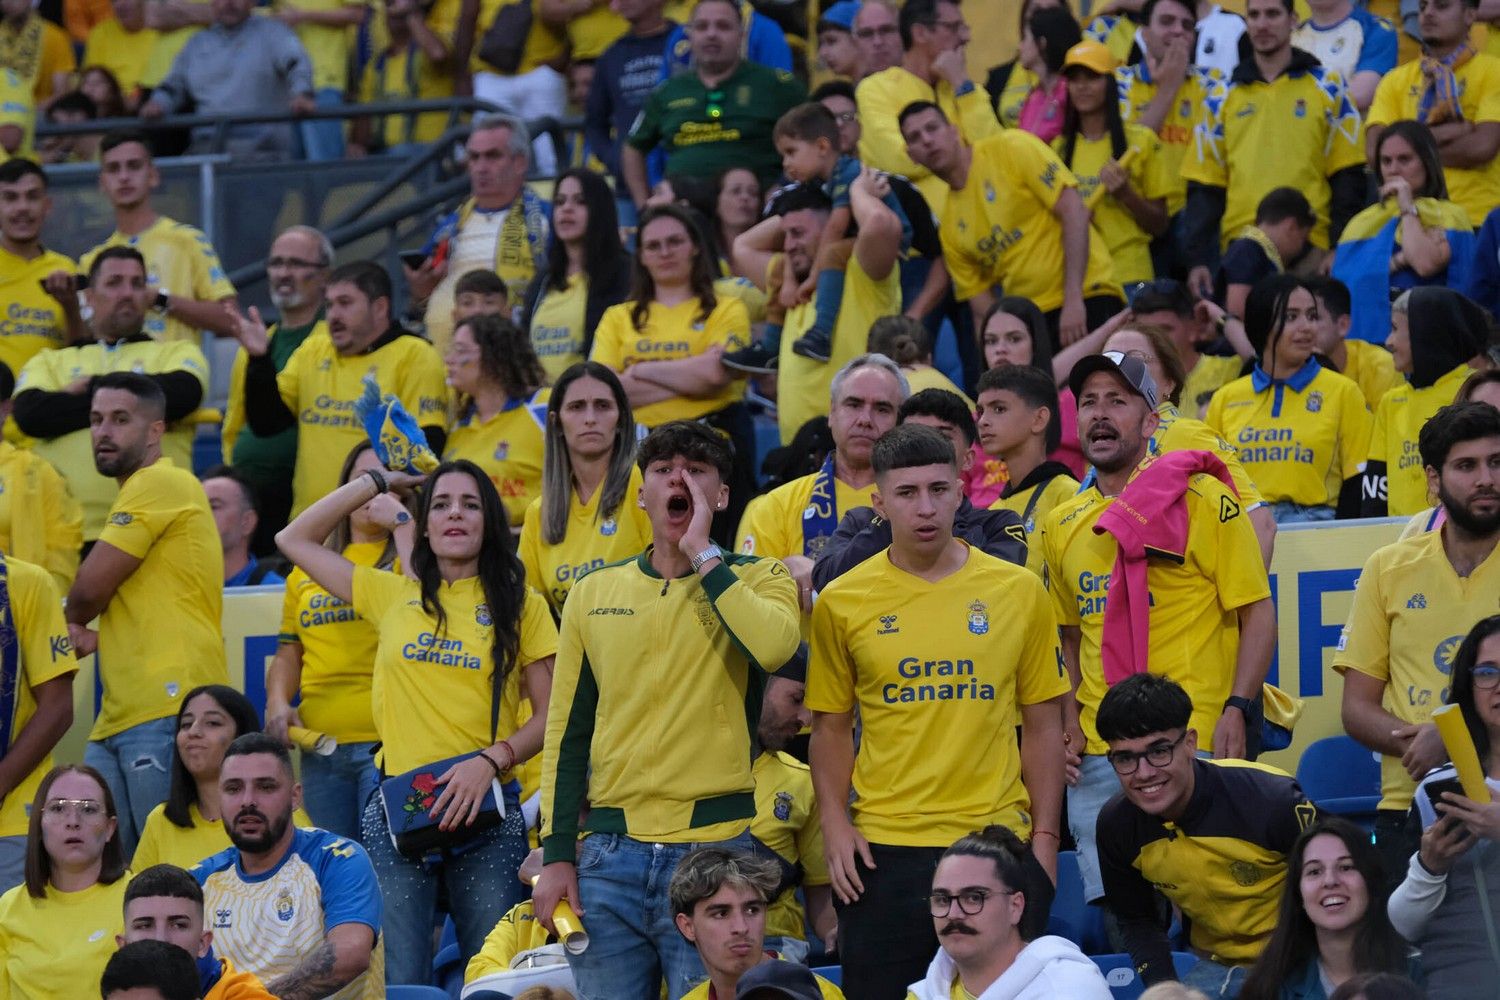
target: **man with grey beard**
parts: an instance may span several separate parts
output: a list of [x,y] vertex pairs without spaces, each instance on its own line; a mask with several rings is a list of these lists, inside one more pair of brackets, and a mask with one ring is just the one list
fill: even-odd
[[[246,422],[244,402],[244,371],[248,356],[242,346],[236,354],[229,382],[230,391],[222,432],[223,462],[236,470],[256,492],[259,521],[251,542],[251,552],[259,558],[275,554],[274,534],[287,524],[292,502],[292,478],[296,455],[297,429],[292,427],[267,436],[256,435]],[[334,254],[332,244],[320,230],[301,225],[288,228],[273,241],[267,261],[267,277],[271,302],[279,312],[279,319],[268,327],[269,351],[279,374],[297,347],[317,330],[326,328],[323,312],[324,293]],[[259,311],[251,306],[251,319],[259,324]]]

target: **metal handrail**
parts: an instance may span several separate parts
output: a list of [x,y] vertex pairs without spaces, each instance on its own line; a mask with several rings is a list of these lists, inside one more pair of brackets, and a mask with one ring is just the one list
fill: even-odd
[[371,116],[409,114],[444,111],[454,113],[505,110],[490,102],[471,97],[451,97],[435,99],[384,101],[316,108],[299,114],[286,109],[236,113],[223,115],[175,114],[152,119],[130,116],[97,119],[73,123],[38,122],[35,133],[38,137],[95,134],[121,129],[156,131],[249,124],[288,123],[309,120],[344,119]]

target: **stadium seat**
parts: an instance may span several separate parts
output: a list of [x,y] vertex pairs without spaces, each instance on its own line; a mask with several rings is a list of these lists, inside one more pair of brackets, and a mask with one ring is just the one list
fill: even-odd
[[448,1000],[448,995],[445,991],[433,986],[423,985],[390,985],[386,987],[386,1000]]
[[433,969],[433,982],[453,1000],[458,1000],[463,986],[463,977],[465,969],[457,942],[456,941],[443,946],[434,958]]
[[1373,821],[1380,798],[1381,776],[1378,755],[1345,734],[1316,740],[1303,751],[1297,769],[1297,778],[1304,792],[1322,811],[1342,816],[1366,825]]
[[1075,943],[1088,955],[1107,953],[1109,946],[1102,910],[1098,907],[1089,905],[1085,899],[1077,852],[1065,851],[1058,854],[1057,891],[1052,906],[1046,933],[1067,938]]
[[841,966],[837,965],[817,967],[812,969],[815,975],[819,976],[836,986],[842,986],[842,971]]
[[[1105,978],[1114,1000],[1135,1000],[1144,992],[1145,986],[1136,971],[1132,959],[1128,954],[1117,953],[1091,956],[1091,960],[1096,964]],[[1186,952],[1173,952],[1173,962],[1178,977],[1183,976],[1197,964],[1198,958],[1194,954]]]

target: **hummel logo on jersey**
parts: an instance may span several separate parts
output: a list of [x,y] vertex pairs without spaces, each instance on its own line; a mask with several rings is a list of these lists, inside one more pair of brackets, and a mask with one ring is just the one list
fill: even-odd
[[1427,600],[1424,594],[1419,592],[1412,595],[1405,604],[1408,609],[1427,609]]
[[897,616],[893,614],[880,616],[880,626],[876,634],[882,635],[895,634],[899,632],[899,627],[896,626]]

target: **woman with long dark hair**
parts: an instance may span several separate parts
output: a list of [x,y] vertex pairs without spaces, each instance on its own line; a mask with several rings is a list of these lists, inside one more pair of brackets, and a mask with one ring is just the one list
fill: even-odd
[[1151,239],[1165,232],[1168,224],[1167,199],[1173,185],[1166,171],[1160,139],[1149,128],[1122,120],[1117,94],[1114,57],[1102,43],[1083,40],[1067,52],[1062,69],[1068,95],[1061,133],[1051,145],[1078,179],[1080,192],[1092,209],[1092,222],[1111,253],[1114,279],[1130,293],[1133,286],[1152,280],[1155,275],[1150,252]]
[[1062,73],[1066,53],[1083,39],[1078,23],[1066,6],[1033,8],[1024,23],[1019,46],[1018,62],[1030,75],[1034,82],[1017,111],[1015,125],[1049,143],[1061,133],[1068,98],[1066,81]]
[[1244,323],[1247,337],[1260,356],[1252,372],[1221,387],[1211,399],[1204,421],[1223,439],[1237,445],[1241,462],[1280,523],[1331,520],[1341,509],[1347,517],[1358,515],[1359,479],[1369,448],[1372,420],[1361,391],[1354,381],[1320,364],[1315,357],[1319,320],[1317,299],[1305,280],[1281,273],[1260,280],[1246,298]]
[[1467,292],[1476,246],[1473,227],[1483,220],[1471,219],[1465,209],[1450,198],[1437,143],[1427,126],[1409,119],[1391,123],[1383,130],[1375,147],[1374,164],[1380,200],[1353,217],[1341,233],[1331,273],[1350,288],[1352,307],[1351,337],[1382,343],[1390,325],[1390,304],[1393,294],[1423,285],[1441,285]]
[[1404,880],[1392,894],[1388,910],[1394,927],[1421,950],[1429,995],[1447,1000],[1479,1000],[1493,997],[1500,972],[1500,812],[1500,615],[1492,615],[1475,624],[1454,654],[1448,702],[1459,706],[1490,792],[1490,802],[1482,805],[1458,792],[1443,789],[1458,777],[1451,764],[1432,772],[1420,785],[1412,798],[1423,828],[1419,852],[1412,858]]
[[[405,473],[371,470],[314,503],[276,537],[283,552],[328,592],[349,603],[379,631],[374,668],[375,714],[383,775],[395,776],[437,765],[431,785],[420,785],[415,808],[435,820],[445,843],[420,857],[397,851],[380,792],[370,797],[363,814],[363,839],[383,887],[388,983],[426,983],[431,977],[432,935],[440,882],[444,885],[464,962],[479,951],[488,932],[524,894],[516,874],[528,848],[515,769],[541,750],[557,633],[545,601],[526,586],[501,499],[485,472],[470,461],[445,461],[428,476],[419,494],[409,576],[356,564],[322,544],[341,519],[383,492],[407,493],[423,481]],[[503,783],[501,818],[485,805],[495,783]],[[518,724],[523,689],[534,714]]]
[[1411,973],[1410,947],[1393,928],[1386,912],[1386,878],[1380,855],[1371,842],[1369,833],[1345,819],[1327,816],[1302,832],[1288,856],[1287,871],[1276,929],[1240,991],[1240,1000],[1324,1000],[1335,989],[1358,974],[1378,972]]
[[[291,745],[289,728],[295,726],[333,738],[337,745],[328,753],[303,751],[301,763],[304,802],[314,825],[350,839],[360,840],[363,807],[379,781],[373,755],[377,739],[372,702],[372,671],[379,638],[373,625],[298,568],[287,576],[277,652],[267,670],[265,731]],[[410,518],[398,524],[397,519],[407,510],[396,496],[386,493],[345,515],[327,537],[326,547],[358,565],[397,569],[403,546],[409,557],[413,529]],[[339,486],[381,466],[371,443],[366,439],[351,449],[340,472]]]
[[552,390],[546,414],[545,455],[541,494],[532,504],[521,532],[518,550],[530,585],[545,596],[558,617],[574,582],[586,571],[643,550],[652,537],[649,519],[636,502],[642,479],[634,460],[636,449],[635,422],[628,399],[614,372],[596,362],[581,362],[566,370]]
[[123,928],[123,902],[128,879],[118,828],[118,815],[113,797],[102,775],[87,765],[69,764],[56,766],[43,777],[31,805],[25,864],[25,881],[0,897],[0,996],[41,1000],[67,1000],[95,990],[105,964],[116,949],[114,937]]
[[523,328],[529,331],[532,347],[550,383],[566,369],[589,355],[595,330],[605,309],[626,299],[630,288],[630,259],[620,242],[616,204],[608,184],[593,170],[574,167],[563,173],[557,182],[552,206],[551,233],[544,269],[537,275],[525,294]]

